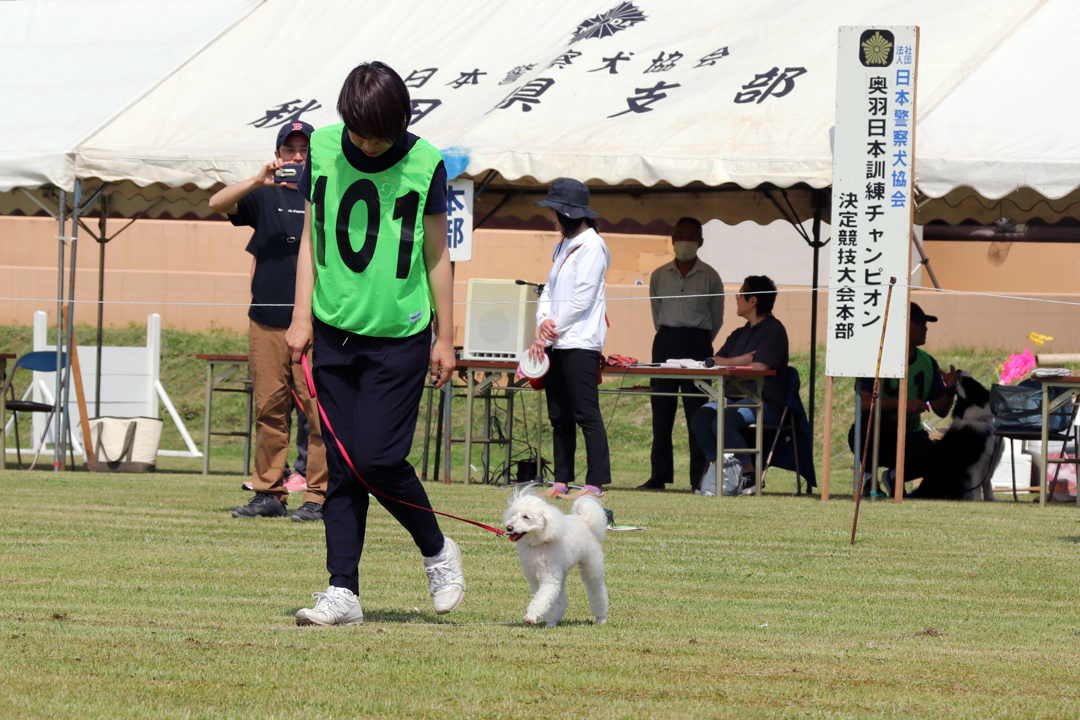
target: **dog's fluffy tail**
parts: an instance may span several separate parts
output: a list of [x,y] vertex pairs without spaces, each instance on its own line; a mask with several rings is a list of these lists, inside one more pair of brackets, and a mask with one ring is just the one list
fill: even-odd
[[595,535],[598,541],[602,543],[606,534],[607,526],[607,517],[602,502],[598,499],[590,495],[584,495],[574,501],[571,512],[581,518]]

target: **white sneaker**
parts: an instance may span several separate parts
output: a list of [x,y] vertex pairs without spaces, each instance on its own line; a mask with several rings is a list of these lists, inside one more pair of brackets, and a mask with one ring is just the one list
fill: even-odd
[[358,625],[363,623],[363,613],[359,602],[356,596],[351,590],[330,585],[325,592],[317,592],[311,594],[317,601],[314,608],[298,610],[295,617],[296,624],[300,626],[311,625],[328,626],[341,625]]
[[699,486],[694,492],[694,494],[704,496],[715,496],[717,493],[717,465],[715,461],[711,461],[708,465],[699,482]]
[[424,558],[425,569],[428,575],[431,595],[436,614],[445,614],[455,610],[465,595],[465,581],[462,568],[461,551],[456,542],[444,535],[444,549],[436,556]]

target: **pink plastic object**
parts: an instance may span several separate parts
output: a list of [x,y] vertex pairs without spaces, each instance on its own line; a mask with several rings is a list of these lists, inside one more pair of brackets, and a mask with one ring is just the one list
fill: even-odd
[[1007,384],[1025,377],[1030,371],[1036,367],[1036,360],[1030,351],[1026,346],[1024,351],[1021,355],[1011,354],[1003,364],[1000,380],[1001,384]]

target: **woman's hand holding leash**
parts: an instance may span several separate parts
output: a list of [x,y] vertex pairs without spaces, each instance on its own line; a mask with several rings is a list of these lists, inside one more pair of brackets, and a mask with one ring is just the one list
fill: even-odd
[[286,333],[286,344],[291,354],[293,363],[300,363],[302,357],[306,355],[311,349],[313,341],[313,332],[310,320],[306,321],[300,320],[294,318]]
[[452,372],[456,365],[456,356],[451,342],[437,339],[432,348],[430,363],[431,380],[436,389],[441,388],[450,378]]

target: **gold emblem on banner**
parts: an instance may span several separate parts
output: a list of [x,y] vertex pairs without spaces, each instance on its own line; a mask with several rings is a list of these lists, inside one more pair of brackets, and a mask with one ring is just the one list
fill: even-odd
[[891,63],[894,46],[894,36],[888,31],[871,30],[864,33],[861,39],[861,61],[864,66],[887,66]]

